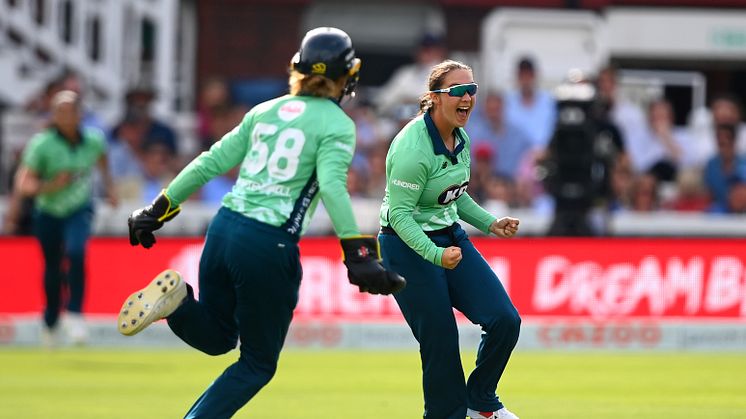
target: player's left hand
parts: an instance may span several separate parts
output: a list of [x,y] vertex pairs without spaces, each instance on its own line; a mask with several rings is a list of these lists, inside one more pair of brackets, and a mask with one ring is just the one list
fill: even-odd
[[516,234],[519,228],[519,219],[511,217],[504,217],[497,220],[492,223],[489,229],[490,232],[502,238],[510,238]]
[[395,272],[385,269],[380,262],[380,254],[377,238],[370,236],[359,236],[350,238],[344,238],[340,240],[344,257],[344,263],[348,270],[348,278],[351,284],[358,286],[360,292],[387,295],[398,292],[406,286],[406,280]]
[[153,246],[156,241],[153,231],[157,230],[162,227],[164,223],[174,218],[180,211],[180,206],[172,206],[171,201],[163,191],[159,196],[155,198],[151,204],[145,207],[134,211],[128,218],[129,237],[131,246],[141,245],[147,249]]

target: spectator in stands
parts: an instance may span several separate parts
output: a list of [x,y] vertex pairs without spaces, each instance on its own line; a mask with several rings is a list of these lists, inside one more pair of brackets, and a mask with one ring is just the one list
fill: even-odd
[[356,154],[369,156],[380,143],[385,142],[384,138],[390,137],[390,133],[386,126],[386,119],[377,116],[371,104],[357,96],[355,100],[345,104],[345,112],[354,120],[356,127]]
[[385,141],[381,140],[370,152],[368,156],[368,172],[366,196],[371,198],[382,199],[385,193],[386,181],[386,156],[388,152],[389,145],[389,141]]
[[694,110],[689,117],[689,128],[691,135],[691,144],[685,148],[686,153],[692,156],[696,167],[704,167],[705,163],[717,153],[717,142],[715,138],[716,127],[720,125],[732,125],[736,127],[736,150],[738,154],[746,154],[746,126],[742,121],[742,106],[738,98],[729,93],[718,93],[713,96],[709,108]]
[[138,121],[141,126],[142,134],[140,132],[142,144],[151,139],[156,139],[164,144],[171,150],[172,154],[177,155],[179,151],[178,144],[178,138],[174,130],[167,124],[158,120],[153,116],[150,108],[151,104],[155,97],[156,93],[152,87],[146,83],[142,82],[129,89],[125,96],[126,104],[125,118],[118,124],[114,127],[111,138],[115,141],[120,135],[120,131],[122,123],[129,119]]
[[216,77],[211,77],[204,82],[200,92],[197,110],[198,130],[200,145],[200,151],[207,150],[215,142],[228,132],[240,122],[246,111],[244,107],[236,103],[233,98],[227,81],[222,78]]
[[[113,177],[117,180],[116,186],[122,198],[145,202],[143,197],[153,195],[148,191],[163,180],[152,178],[153,173],[148,174],[145,169],[145,157],[152,159],[148,163],[153,170],[158,162],[164,162],[162,151],[173,158],[165,159],[171,167],[157,171],[165,170],[165,174],[174,172],[179,164],[178,157],[178,139],[173,129],[169,126],[155,119],[151,114],[150,105],[155,96],[155,92],[149,85],[141,83],[130,89],[126,96],[126,111],[125,116],[112,131],[112,142],[109,153]],[[151,155],[146,156],[146,149],[155,146]]]
[[731,186],[728,196],[728,212],[734,214],[746,214],[746,182],[737,182]]
[[[211,77],[206,80],[201,88],[197,110],[198,126],[198,133],[200,145],[200,151],[206,151],[217,141],[239,124],[247,110],[245,106],[237,102],[233,96],[229,83],[222,77]],[[199,191],[199,200],[207,204],[220,205],[224,196],[231,191],[238,177],[240,166],[236,166],[225,173],[212,178]]]
[[524,57],[517,62],[516,73],[517,89],[508,92],[505,98],[505,109],[507,125],[523,129],[534,150],[543,151],[548,144],[554,130],[556,119],[556,102],[552,95],[548,92],[539,88],[538,84],[536,67],[532,58]]
[[667,203],[667,207],[674,211],[691,212],[705,212],[710,207],[711,203],[710,195],[704,182],[701,170],[693,169],[685,169],[678,172],[676,186],[676,194],[674,198],[671,202]]
[[555,209],[555,199],[547,191],[545,187],[540,165],[547,156],[546,151],[539,151],[533,150],[526,154],[522,160],[518,162],[518,166],[515,178],[515,201],[517,206],[531,209],[536,215],[548,215],[553,213]]
[[[87,337],[87,332],[82,314],[85,279],[85,246],[90,233],[93,210],[91,201],[93,169],[98,166],[102,173],[110,204],[116,206],[117,200],[111,178],[108,173],[105,151],[106,141],[100,131],[82,126],[82,112],[79,94],[71,91],[60,91],[51,100],[51,123],[49,127],[32,138],[24,151],[21,165],[16,176],[14,195],[35,197],[34,231],[39,241],[44,258],[44,287],[46,299],[42,339],[47,346],[56,344],[59,317],[63,295],[67,296],[67,325],[71,340],[76,343],[84,343]],[[17,209],[11,204],[6,225],[14,226]],[[63,285],[70,289],[63,294]]]
[[352,163],[349,168],[347,179],[347,189],[351,198],[360,197],[366,197],[367,187],[366,183],[367,175],[366,162],[356,163],[354,158]]
[[220,205],[225,195],[231,191],[238,178],[240,170],[240,164],[222,175],[218,175],[206,183],[199,191],[199,199],[206,204]]
[[486,190],[489,178],[493,175],[493,161],[495,157],[495,153],[490,145],[486,143],[481,143],[473,146],[471,153],[471,163],[469,185],[469,195],[477,202],[482,203],[486,199],[487,191]]
[[731,187],[736,184],[746,182],[746,157],[736,153],[736,126],[732,125],[717,125],[715,135],[717,150],[717,154],[710,159],[707,163],[704,170],[704,180],[711,194],[713,199],[711,211],[716,212],[728,212],[729,207],[728,198]]
[[659,182],[655,173],[647,173],[636,177],[633,181],[630,189],[629,210],[636,212],[652,212],[658,210],[660,207],[659,190],[658,186]]
[[531,150],[533,145],[525,131],[505,120],[505,108],[502,94],[496,91],[489,91],[485,94],[482,106],[476,108],[468,124],[465,128],[471,140],[473,153],[486,147],[490,150],[492,166],[489,173],[498,173],[515,181],[520,163]]
[[683,160],[683,146],[684,140],[675,130],[673,109],[670,103],[663,98],[650,103],[648,110],[648,126],[645,131],[645,135],[628,137],[625,144],[632,166],[637,173],[652,173],[659,181],[674,182],[677,171]]
[[139,202],[148,202],[157,197],[173,178],[175,174],[172,170],[173,164],[175,157],[167,142],[154,138],[146,141],[142,148],[142,174],[141,191],[139,197]]
[[[619,129],[623,141],[625,151],[629,148],[626,144],[644,144],[645,140],[647,125],[644,113],[640,107],[625,98],[618,90],[617,69],[610,66],[599,71],[596,81],[597,93],[602,106],[607,109],[610,116],[610,121]],[[628,156],[632,151],[627,151]]]
[[746,155],[746,125],[743,121],[743,110],[741,102],[734,96],[730,94],[720,94],[715,96],[711,103],[712,122],[713,126],[724,125],[734,125],[736,132],[736,150],[739,155]]
[[420,40],[414,56],[415,61],[396,70],[391,77],[380,89],[376,98],[376,106],[379,113],[387,116],[391,116],[397,119],[403,119],[400,115],[405,115],[407,120],[416,114],[421,92],[426,86],[431,67],[446,58],[447,50],[444,37],[440,34],[426,33]]
[[506,176],[498,174],[493,174],[485,180],[484,194],[484,198],[481,204],[485,210],[493,214],[498,213],[507,213],[514,200],[515,190],[515,186],[513,180]]
[[607,209],[612,212],[621,210],[630,206],[629,199],[631,195],[631,190],[635,177],[630,164],[616,164],[609,172],[610,177],[609,182],[610,193],[608,201],[606,204]]
[[137,198],[137,194],[123,193],[123,190],[130,190],[139,188],[138,184],[143,171],[141,154],[145,141],[145,135],[146,123],[139,115],[133,114],[128,114],[119,124],[117,128],[113,133],[113,140],[108,151],[111,173],[116,182],[122,198]]

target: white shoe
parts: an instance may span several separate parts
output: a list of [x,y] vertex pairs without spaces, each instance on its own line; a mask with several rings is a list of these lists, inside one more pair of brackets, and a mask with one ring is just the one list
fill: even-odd
[[79,313],[67,313],[64,322],[66,331],[71,343],[75,345],[83,345],[87,343],[88,337],[88,329],[84,317]]
[[509,411],[507,408],[503,407],[497,411],[491,412],[479,412],[471,409],[467,409],[467,416],[471,419],[520,419],[516,415]]
[[182,304],[187,295],[187,287],[180,274],[176,270],[167,269],[154,278],[145,288],[129,296],[121,308],[118,318],[118,331],[124,335],[130,336],[139,332],[154,322],[170,315]]
[[49,328],[43,323],[41,327],[40,340],[43,347],[49,349],[53,349],[59,346],[59,327]]

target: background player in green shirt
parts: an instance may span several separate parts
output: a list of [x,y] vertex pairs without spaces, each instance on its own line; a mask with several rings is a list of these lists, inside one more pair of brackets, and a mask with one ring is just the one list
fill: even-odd
[[[496,387],[518,338],[521,319],[503,287],[489,265],[475,248],[457,222],[460,218],[484,232],[507,238],[517,233],[519,220],[509,217],[497,219],[475,203],[466,191],[470,174],[469,139],[463,129],[475,104],[477,88],[470,68],[462,63],[448,60],[433,67],[428,80],[429,91],[421,100],[421,113],[406,125],[393,140],[386,161],[387,185],[381,211],[381,228],[380,240],[384,266],[407,278],[407,287],[394,297],[420,346],[426,419],[496,418],[511,419],[517,418],[503,406],[496,395]],[[452,308],[459,310],[472,322],[481,326],[484,332],[475,367],[466,384],[460,358],[458,332]]]
[[340,109],[339,100],[354,91],[360,66],[347,33],[335,28],[317,28],[307,33],[291,63],[290,94],[259,104],[247,113],[240,125],[190,163],[150,206],[133,212],[128,221],[131,244],[150,248],[155,242],[153,232],[179,213],[179,204],[210,179],[240,164],[239,176],[232,190],[224,197],[221,208],[210,225],[199,267],[199,301],[177,272],[168,269],[158,276],[145,288],[131,295],[124,303],[118,319],[118,330],[125,335],[135,334],[157,319],[166,317],[173,332],[192,347],[211,355],[222,354],[234,349],[240,337],[240,357],[203,393],[187,414],[187,418],[225,418],[231,416],[254,396],[273,376],[297,300],[302,271],[297,243],[321,197],[341,242],[350,281],[364,291],[376,294],[389,294],[403,288],[405,280],[381,267],[376,237],[360,236],[346,187],[346,178],[355,147],[355,123]]
[[[92,173],[95,166],[99,167],[110,204],[117,205],[117,200],[109,173],[105,150],[105,136],[99,130],[83,127],[81,123],[82,114],[80,98],[76,92],[66,90],[58,93],[52,98],[50,126],[33,137],[25,148],[15,180],[14,191],[7,219],[12,223],[18,216],[18,205],[23,197],[34,197],[33,231],[40,244],[45,261],[44,286],[46,301],[42,339],[45,345],[52,346],[56,345],[59,315],[62,305],[62,289],[67,287],[67,327],[72,343],[83,344],[88,337],[82,313],[85,279],[85,247],[90,234],[93,213],[92,200]],[[63,269],[67,260],[67,270]]]

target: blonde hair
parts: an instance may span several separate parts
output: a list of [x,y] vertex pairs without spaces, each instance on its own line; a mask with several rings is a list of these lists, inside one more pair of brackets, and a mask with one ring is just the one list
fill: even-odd
[[471,67],[463,63],[452,60],[446,60],[432,67],[428,80],[428,92],[424,93],[420,98],[420,110],[419,114],[423,114],[433,107],[433,104],[430,91],[442,88],[442,84],[447,74],[454,70],[465,70],[472,71]]
[[318,97],[339,98],[342,94],[342,89],[346,77],[342,77],[335,81],[320,75],[308,75],[295,71],[291,71],[288,82],[289,86],[289,93],[292,95],[298,95],[303,94]]
[[51,102],[51,107],[53,111],[58,108],[62,105],[67,103],[71,104],[76,108],[80,108],[81,104],[80,95],[74,91],[70,90],[62,90],[57,93],[52,97]]

